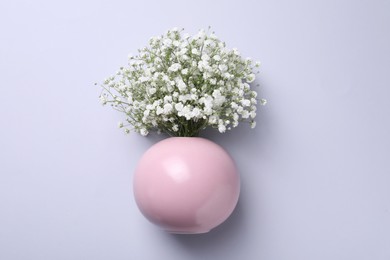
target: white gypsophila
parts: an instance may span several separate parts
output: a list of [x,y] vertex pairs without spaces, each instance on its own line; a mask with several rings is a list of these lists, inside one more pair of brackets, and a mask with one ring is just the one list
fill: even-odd
[[[212,127],[223,133],[239,125],[239,122],[248,122],[252,128],[256,126],[257,92],[251,89],[250,83],[255,81],[254,69],[260,66],[260,62],[253,62],[251,58],[243,59],[237,49],[227,49],[225,43],[219,40],[214,33],[206,33],[203,29],[193,36],[186,34],[182,35],[183,31],[175,28],[162,35],[151,38],[148,46],[140,49],[138,55],[129,55],[129,63],[103,82],[103,91],[99,98],[103,105],[109,104],[115,109],[126,114],[126,121],[117,125],[128,133],[131,129],[145,136],[151,131],[164,132],[174,136],[196,136],[203,128]],[[265,105],[266,101],[260,98],[260,104]]]

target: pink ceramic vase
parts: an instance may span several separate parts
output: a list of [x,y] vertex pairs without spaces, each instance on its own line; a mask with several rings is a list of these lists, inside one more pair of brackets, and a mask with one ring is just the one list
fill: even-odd
[[169,232],[186,234],[207,232],[225,221],[235,208],[238,200],[240,189],[240,181],[236,167],[232,159],[224,149],[216,144],[204,138],[192,137],[172,137],[156,143],[143,155],[136,169],[134,180],[134,195],[139,209],[148,220]]

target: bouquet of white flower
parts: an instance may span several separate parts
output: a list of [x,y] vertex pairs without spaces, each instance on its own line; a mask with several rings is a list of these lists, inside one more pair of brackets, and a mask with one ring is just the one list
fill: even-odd
[[[145,136],[151,131],[164,132],[172,136],[197,136],[199,131],[209,126],[217,129],[222,133],[235,127],[241,122],[248,122],[255,128],[257,92],[251,89],[250,85],[255,79],[254,69],[260,66],[259,62],[254,63],[250,58],[243,59],[236,49],[227,49],[225,43],[219,40],[214,33],[207,33],[201,29],[198,34],[192,37],[175,28],[160,36],[151,38],[147,47],[142,48],[136,56],[129,55],[129,66],[123,67],[113,76],[106,79],[102,85],[103,90],[99,98],[103,105],[109,104],[115,109],[126,114],[125,123],[119,123],[119,128],[124,128],[127,134],[131,129]],[[265,104],[266,100],[260,99],[261,104]]]

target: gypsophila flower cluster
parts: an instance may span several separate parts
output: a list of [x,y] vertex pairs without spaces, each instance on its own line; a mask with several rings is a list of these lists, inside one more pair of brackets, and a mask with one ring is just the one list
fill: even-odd
[[[260,65],[258,62],[254,63],[250,58],[243,59],[236,49],[228,49],[224,42],[220,41],[214,33],[207,33],[202,29],[194,36],[183,34],[183,30],[173,29],[161,36],[151,38],[147,47],[140,49],[138,55],[129,55],[129,65],[121,68],[115,75],[106,79],[102,85],[103,89],[100,99],[103,105],[109,104],[115,109],[126,114],[125,123],[119,123],[119,127],[124,129],[126,133],[133,130],[145,136],[152,131],[165,132],[172,136],[197,136],[199,131],[209,126],[217,129],[222,133],[238,126],[239,122],[248,122],[255,128],[257,92],[251,89],[250,85],[255,79],[254,69]],[[265,100],[260,99],[260,104],[265,104]]]

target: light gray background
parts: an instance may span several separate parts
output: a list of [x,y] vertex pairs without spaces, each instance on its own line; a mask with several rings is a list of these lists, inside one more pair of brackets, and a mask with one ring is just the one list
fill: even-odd
[[[390,83],[390,1],[187,1],[99,1],[1,0],[0,5],[0,114],[1,124],[0,147],[0,260],[31,259],[264,259],[268,260],[321,259],[390,260]],[[237,47],[243,55],[263,62],[259,81],[261,96],[269,100],[268,106],[260,109],[257,128],[252,130],[245,126],[223,135],[208,130],[203,135],[226,148],[235,159],[241,173],[242,193],[237,209],[228,221],[209,234],[188,236],[166,234],[147,222],[138,211],[132,196],[132,173],[138,160],[145,150],[163,137],[155,136],[144,138],[135,134],[126,136],[115,127],[122,116],[98,103],[99,90],[93,83],[100,82],[126,63],[127,54],[145,45],[149,38],[177,25],[192,33],[210,25],[229,47]]]

